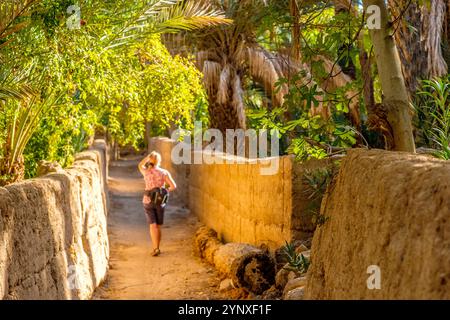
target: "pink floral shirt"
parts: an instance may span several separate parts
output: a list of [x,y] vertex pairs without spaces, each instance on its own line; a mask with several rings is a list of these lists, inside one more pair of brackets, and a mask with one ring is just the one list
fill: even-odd
[[[166,178],[169,174],[167,170],[157,167],[155,168],[147,169],[145,172],[144,176],[145,184],[145,190],[151,190],[155,188],[160,188],[164,186],[165,184]],[[144,196],[143,201],[144,204],[147,204],[151,202],[150,197],[146,196]]]

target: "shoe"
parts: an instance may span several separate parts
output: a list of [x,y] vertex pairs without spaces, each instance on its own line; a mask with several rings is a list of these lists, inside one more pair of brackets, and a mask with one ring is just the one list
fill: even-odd
[[152,253],[152,256],[156,257],[154,256],[159,256],[161,252],[160,249],[154,249]]

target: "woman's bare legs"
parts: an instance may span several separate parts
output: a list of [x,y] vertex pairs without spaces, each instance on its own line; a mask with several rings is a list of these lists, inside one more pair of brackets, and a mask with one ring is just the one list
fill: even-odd
[[160,243],[161,241],[161,227],[155,223],[150,225],[150,233],[154,250],[158,249],[159,250]]

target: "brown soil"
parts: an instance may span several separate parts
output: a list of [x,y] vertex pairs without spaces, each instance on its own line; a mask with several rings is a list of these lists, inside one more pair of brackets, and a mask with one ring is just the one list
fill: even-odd
[[198,220],[174,199],[166,209],[165,224],[162,229],[162,241],[161,248],[162,254],[158,257],[151,257],[151,242],[141,202],[144,185],[143,180],[137,169],[138,158],[134,160],[131,156],[124,160],[112,162],[110,166],[110,177],[108,182],[111,200],[111,207],[108,220],[108,225],[111,251],[109,275],[107,281],[94,293],[94,299],[222,299],[226,298],[218,291],[220,280],[215,270],[193,255],[193,237],[198,226]]

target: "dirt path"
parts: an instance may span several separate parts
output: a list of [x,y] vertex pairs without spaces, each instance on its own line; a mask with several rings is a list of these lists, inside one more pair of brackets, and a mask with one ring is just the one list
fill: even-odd
[[111,163],[109,184],[111,200],[111,207],[108,223],[111,250],[110,269],[108,278],[104,285],[95,292],[94,299],[223,299],[218,290],[219,280],[213,268],[201,262],[199,258],[192,256],[192,238],[197,226],[197,219],[191,215],[187,209],[177,205],[176,201],[172,201],[166,210],[165,224],[162,229],[163,235],[161,248],[162,254],[158,257],[151,257],[151,242],[141,202],[141,197],[144,186],[143,181],[137,169],[138,160],[132,158]]

